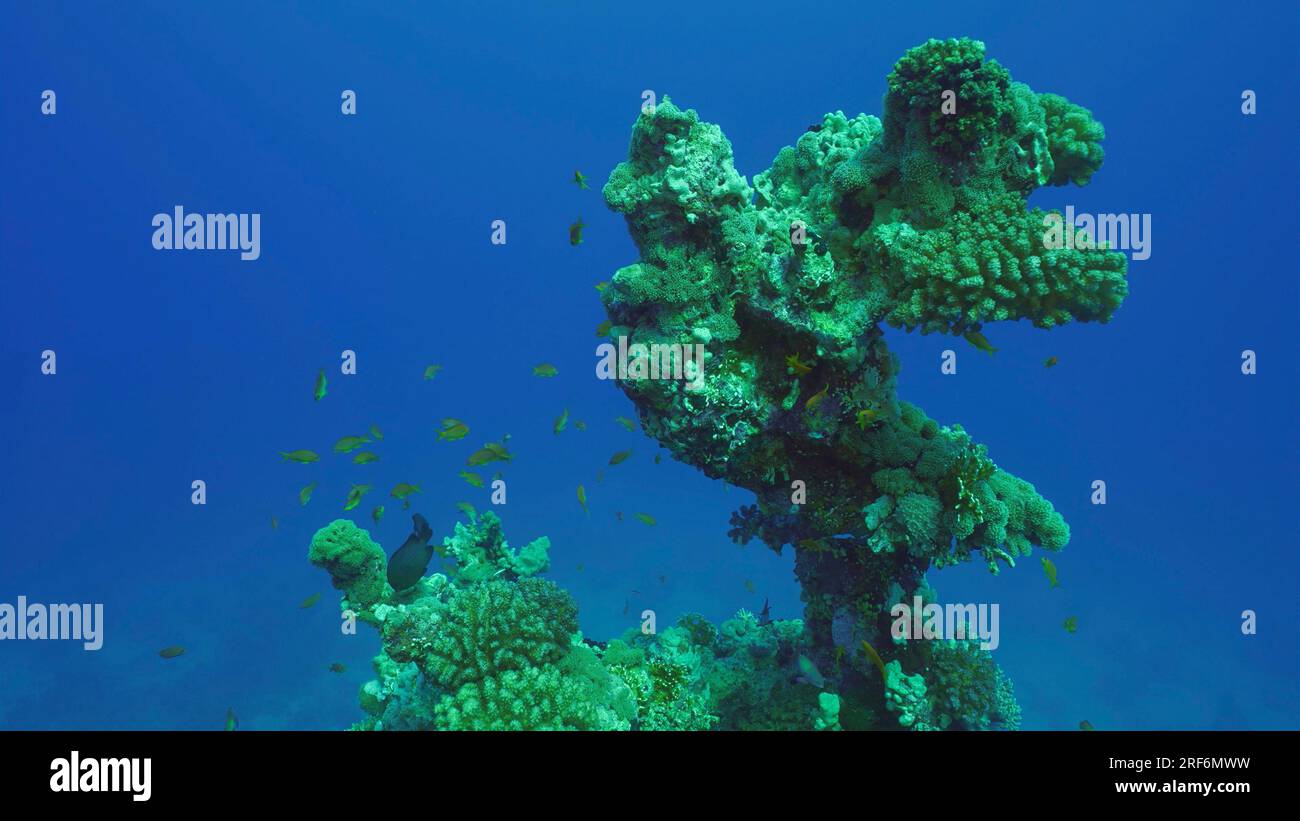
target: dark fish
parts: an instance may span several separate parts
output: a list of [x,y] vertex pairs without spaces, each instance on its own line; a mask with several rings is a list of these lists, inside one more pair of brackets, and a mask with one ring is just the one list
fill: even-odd
[[163,649],[159,652],[160,657],[167,659],[175,658],[185,653],[185,648],[180,646],[170,646]]
[[809,125],[806,131],[809,132],[821,132],[823,125],[820,123]]
[[395,590],[401,591],[414,585],[423,577],[435,549],[428,543],[432,535],[431,529],[424,517],[418,513],[413,515],[413,531],[388,561],[387,580]]
[[346,672],[346,668],[343,664],[338,662],[334,662],[328,668],[329,672],[340,674]]
[[299,604],[299,609],[306,609],[312,607],[321,599],[321,593],[314,593]]
[[760,626],[770,624],[772,621],[770,614],[770,604],[768,598],[765,597],[764,605],[760,613],[758,622]]

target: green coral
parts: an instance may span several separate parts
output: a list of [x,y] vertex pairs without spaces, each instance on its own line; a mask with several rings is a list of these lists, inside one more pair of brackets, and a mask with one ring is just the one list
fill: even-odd
[[334,587],[343,591],[350,605],[359,608],[367,608],[381,601],[387,590],[386,574],[387,560],[383,549],[370,539],[368,531],[359,528],[350,520],[338,519],[318,530],[312,538],[309,550],[309,562],[329,572]]

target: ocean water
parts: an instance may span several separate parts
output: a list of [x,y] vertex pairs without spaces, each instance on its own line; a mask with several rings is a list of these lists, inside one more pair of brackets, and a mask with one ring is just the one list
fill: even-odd
[[[1052,590],[1034,558],[994,577],[978,562],[929,574],[944,599],[1001,604],[999,662],[1015,682],[1027,729],[1072,729],[1084,718],[1100,729],[1300,728],[1295,489],[1300,486],[1296,251],[1297,13],[1283,4],[1100,3],[1070,12],[1027,3],[659,3],[651,7],[608,3],[148,4],[3,4],[0,32],[0,427],[5,439],[0,496],[0,601],[102,602],[105,645],[94,653],[73,642],[0,641],[0,728],[220,728],[230,707],[246,729],[343,728],[362,717],[356,698],[380,643],[372,630],[342,636],[328,578],[305,559],[312,533],[339,515],[350,482],[375,484],[355,517],[391,553],[411,527],[395,502],[376,528],[367,513],[396,481],[422,485],[414,503],[439,538],[451,532],[462,499],[485,509],[489,495],[456,476],[473,446],[511,433],[508,504],[496,509],[514,546],[545,534],[553,541],[551,578],[576,596],[584,634],[603,640],[634,626],[640,609],[654,608],[662,623],[692,611],[718,622],[741,608],[796,619],[802,610],[791,554],[728,541],[729,512],[753,499],[668,458],[654,465],[655,442],[614,422],[635,410],[619,389],[594,378],[594,328],[605,316],[594,285],[638,257],[621,217],[605,208],[598,189],[625,151],[646,88],[724,129],[740,172],[751,178],[827,111],[879,114],[888,71],[905,50],[932,37],[976,37],[1019,80],[1087,106],[1106,127],[1106,163],[1087,187],[1036,191],[1030,205],[1152,215],[1151,258],[1129,263],[1130,295],[1111,322],[1040,331],[1024,323],[989,326],[996,357],[964,355],[958,377],[940,375],[939,354],[953,339],[886,331],[903,365],[897,393],[943,424],[961,423],[1002,467],[1035,484],[1073,528]],[[242,262],[236,253],[154,251],[151,218],[180,204],[191,210],[261,213],[261,258]],[[332,441],[381,426],[380,463],[358,466],[329,452]],[[464,443],[436,442],[439,418],[464,418],[473,430]],[[320,450],[317,465],[283,464],[278,450]],[[357,91],[357,116],[340,115],[341,90]],[[57,91],[57,115],[40,116],[42,90]],[[329,396],[312,401],[318,369],[329,372]],[[41,374],[41,351],[57,352],[58,375]],[[566,228],[581,217],[585,243],[570,247]],[[1258,353],[1258,374],[1240,373],[1244,349]],[[1107,482],[1107,505],[1090,504],[1091,483]],[[1242,90],[1257,93],[1258,114],[1241,114]],[[496,219],[508,224],[507,245],[488,242]],[[356,352],[357,374],[339,373],[342,351]],[[1242,611],[1256,611],[1258,633],[1242,635]],[[192,481],[206,482],[206,505],[191,504]],[[570,429],[555,437],[551,422],[568,407]],[[592,498],[589,518],[574,499],[580,482]],[[320,484],[305,508],[296,495],[309,480]],[[559,368],[551,380],[530,374],[540,361]],[[609,468],[609,454],[630,448],[634,458]],[[575,167],[590,177],[591,191],[570,183]],[[187,647],[179,659],[158,658],[167,645]]]

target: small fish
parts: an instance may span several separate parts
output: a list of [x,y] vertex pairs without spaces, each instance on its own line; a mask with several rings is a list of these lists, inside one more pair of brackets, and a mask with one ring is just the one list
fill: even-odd
[[827,394],[829,383],[822,390],[808,399],[805,404],[805,410],[810,413],[814,413],[824,400]]
[[327,395],[327,380],[325,375],[325,371],[322,367],[319,372],[315,382],[314,391],[314,398],[317,402]]
[[364,451],[353,457],[353,462],[357,464],[369,464],[379,460],[379,456],[372,452]]
[[470,468],[498,461],[510,461],[514,458],[504,447],[495,443],[489,443],[469,456],[466,463]]
[[1057,356],[1051,356],[1044,362],[1044,366],[1048,369],[1057,365],[1059,361]]
[[458,474],[459,476],[472,486],[480,488],[484,487],[484,482],[481,476],[477,473],[461,470]]
[[798,659],[798,668],[808,682],[819,689],[825,686],[825,679],[812,661],[806,655],[801,655]]
[[553,433],[557,435],[563,431],[567,425],[569,414],[568,408],[565,408],[561,415],[556,418],[553,424]]
[[300,463],[313,463],[319,461],[319,457],[317,453],[309,450],[296,450],[289,452],[280,452],[280,455],[284,461],[290,461]]
[[967,342],[977,349],[990,354],[994,354],[998,349],[994,348],[984,335],[978,331],[969,331],[962,336]]
[[435,551],[429,541],[432,536],[432,531],[424,517],[417,513],[412,516],[413,526],[412,532],[394,554],[389,558],[387,568],[387,580],[394,590],[399,591],[412,587],[422,578]]
[[[492,442],[484,444],[483,449],[495,454],[499,459],[508,462],[513,460],[513,456],[503,444]],[[510,437],[508,433],[503,439],[503,441],[509,441]]]
[[630,608],[630,599],[625,598],[625,605],[622,612],[624,616],[628,615]]
[[585,568],[585,564],[581,563],[580,563],[576,565],[576,571],[578,572],[582,572]]
[[301,505],[305,506],[310,501],[312,494],[318,483],[316,482],[311,482],[300,491],[299,496]]
[[656,453],[654,457],[654,464],[660,464],[661,462],[661,454],[657,453]]
[[575,170],[572,181],[580,187],[580,189],[588,189],[589,187],[587,183],[587,177],[578,170]]
[[[760,626],[771,624],[772,620],[770,614],[770,603],[767,597],[765,596],[764,605],[759,614],[758,622]],[[660,577],[661,583],[666,580],[665,576]]]
[[277,516],[272,515],[271,519],[271,523],[273,530],[278,529],[278,524],[279,524]]
[[624,517],[622,511],[616,511],[615,516],[617,521],[622,522]]
[[752,580],[746,579],[744,582],[744,586],[747,592],[752,594],[756,592],[756,588],[754,583]]
[[598,470],[595,475],[597,483],[603,483],[604,479],[604,474],[603,470]]
[[168,646],[159,651],[159,656],[165,659],[170,659],[175,658],[185,653],[186,649],[182,646]]
[[425,368],[423,376],[424,380],[433,380],[436,376],[444,367],[440,364],[430,364]]
[[228,709],[224,727],[225,731],[234,731],[238,729],[239,723],[237,716],[234,714],[233,709],[228,707]]
[[630,419],[623,416],[619,416],[614,420],[630,432],[635,432],[635,423]]
[[[658,581],[662,584],[666,584],[667,580],[667,574],[660,574],[658,577]],[[765,607],[766,610],[766,604]]]
[[348,494],[344,509],[345,511],[354,509],[360,502],[362,497],[372,489],[372,485],[358,485],[354,484]]
[[472,504],[463,501],[457,503],[456,507],[468,517],[472,519],[476,516],[476,510]]
[[340,674],[346,672],[346,667],[342,663],[334,662],[328,666],[328,671],[333,673]]
[[1066,631],[1072,634],[1077,631],[1078,617],[1072,616],[1066,619],[1063,625]]
[[385,508],[382,504],[373,508],[371,515],[372,519],[376,525],[379,525],[385,513]]
[[611,457],[608,464],[612,466],[617,465],[627,460],[632,454],[632,450],[625,450],[614,453]]
[[383,440],[383,434],[380,428],[376,425],[371,425],[369,429],[370,434],[376,441]]
[[789,369],[793,371],[796,375],[802,376],[810,373],[813,369],[810,365],[801,361],[797,353],[785,357],[785,361]]
[[874,409],[864,409],[857,411],[856,418],[857,424],[860,430],[865,430],[868,425],[876,421],[878,415],[878,411]]
[[656,521],[654,517],[645,513],[635,513],[636,518],[648,526],[656,526]]
[[535,366],[532,371],[534,375],[548,378],[556,376],[558,374],[558,370],[553,364],[547,363],[542,363]]
[[587,497],[584,485],[579,485],[577,488],[577,499],[587,515],[591,515],[587,503]]
[[600,323],[596,328],[595,335],[599,337],[603,337],[608,335],[612,327],[612,323],[609,319]]
[[577,221],[571,224],[569,228],[569,239],[571,246],[576,246],[583,243],[582,232],[585,225],[580,216]]
[[575,428],[579,431],[585,431],[587,428],[587,424],[582,420],[577,420],[574,424]]
[[887,678],[884,664],[880,656],[866,640],[861,640],[861,643],[868,657],[880,673],[883,681]]
[[1046,556],[1041,559],[1042,566],[1052,588],[1058,587],[1057,569],[1053,562]]
[[390,493],[391,497],[405,501],[407,497],[413,494],[422,492],[419,486],[406,483],[398,483]]
[[1081,720],[1079,723],[1079,730],[1084,731],[1095,731],[1094,726],[1087,720]]
[[602,292],[611,284],[607,281],[601,281],[594,286],[597,291]]
[[317,604],[321,597],[321,593],[315,593],[303,600],[299,605],[299,609],[307,609],[312,607]]
[[438,441],[458,441],[464,438],[469,432],[468,426],[460,420],[453,418],[443,418],[441,421],[441,429],[438,436]]
[[341,438],[334,444],[333,449],[335,453],[348,453],[370,442],[369,438],[362,436],[346,436]]

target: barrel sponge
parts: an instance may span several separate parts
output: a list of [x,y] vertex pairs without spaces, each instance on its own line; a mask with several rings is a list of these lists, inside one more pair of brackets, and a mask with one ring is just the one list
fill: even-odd
[[[427,646],[422,664],[424,673],[446,689],[458,689],[468,683],[501,677],[504,673],[554,662],[562,656],[577,628],[577,607],[570,595],[550,581],[528,577],[516,583],[494,580],[456,591],[448,603],[431,618],[425,636]],[[506,686],[503,678],[496,686]]]
[[361,608],[367,608],[381,601],[386,591],[386,556],[382,548],[370,539],[368,532],[346,519],[337,519],[317,531],[312,538],[309,550],[309,561],[329,573],[335,588],[344,591],[351,606]]

